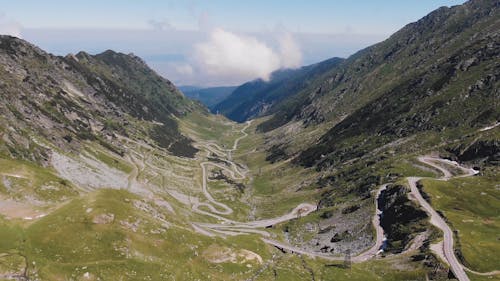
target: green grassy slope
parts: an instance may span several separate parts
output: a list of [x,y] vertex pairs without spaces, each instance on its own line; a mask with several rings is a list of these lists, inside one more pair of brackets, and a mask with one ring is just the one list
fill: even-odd
[[458,231],[458,242],[464,264],[474,271],[485,272],[497,270],[499,262],[498,251],[500,251],[500,246],[498,242],[500,230],[500,194],[498,190],[499,175],[493,170],[483,172],[486,175],[463,179],[454,179],[446,182],[442,181],[423,180],[423,189],[430,197],[430,201],[435,208],[443,213],[454,229]]

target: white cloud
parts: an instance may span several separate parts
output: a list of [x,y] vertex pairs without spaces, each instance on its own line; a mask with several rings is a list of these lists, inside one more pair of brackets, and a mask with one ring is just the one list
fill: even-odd
[[299,48],[290,34],[286,34],[279,38],[279,51],[274,50],[263,42],[253,37],[244,35],[240,35],[217,28],[212,31],[208,41],[196,45],[194,60],[199,70],[217,78],[231,78],[236,82],[242,82],[257,78],[268,80],[271,73],[280,68],[287,68],[300,66],[302,56]]
[[[223,76],[209,75],[205,70],[201,68],[201,64],[193,56],[193,47],[200,42],[211,42],[203,39],[206,34],[199,31],[189,31],[177,29],[171,30],[145,30],[133,29],[129,30],[87,29],[54,29],[26,28],[22,27],[22,36],[29,41],[35,43],[43,49],[58,55],[65,55],[69,53],[76,53],[82,50],[95,54],[110,49],[126,53],[132,52],[145,59],[147,63],[165,77],[179,85],[219,86],[224,85],[237,85],[255,78],[256,76],[235,77],[230,74]],[[355,51],[386,39],[385,35],[335,34],[303,33],[293,33],[293,40],[297,42],[302,52],[303,65],[314,63],[336,56],[347,57]],[[287,30],[273,30],[264,32],[257,32],[252,34],[261,42],[265,42],[275,50],[275,54],[280,54],[279,36],[284,34]],[[175,66],[183,63],[190,65],[193,71],[193,75],[182,75]],[[286,59],[282,59],[280,65],[286,65]]]
[[292,37],[290,33],[285,33],[287,34],[282,35],[279,41],[280,45],[280,52],[282,64],[282,67],[287,68],[296,68],[301,66],[302,60],[302,54],[300,48],[297,44]]
[[271,72],[280,67],[280,62],[273,50],[263,43],[252,37],[244,36],[240,36],[222,29],[218,28],[211,33],[209,41],[196,45],[196,58],[203,70],[210,74],[226,76],[226,75],[254,77],[259,77],[264,79],[268,79]]
[[0,34],[3,35],[9,35],[21,38],[21,32],[22,26],[18,23],[5,17],[3,14],[0,14]]

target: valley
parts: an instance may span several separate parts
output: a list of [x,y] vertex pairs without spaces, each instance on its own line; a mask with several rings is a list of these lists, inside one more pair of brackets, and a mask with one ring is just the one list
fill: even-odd
[[[168,268],[168,256],[144,244],[146,238],[162,248],[167,247],[162,241],[173,234],[185,237],[175,241],[188,245],[197,241],[195,248],[201,247],[198,243],[210,245],[207,249],[236,251],[235,261],[221,262],[228,265],[242,263],[253,266],[244,271],[251,275],[259,268],[259,263],[266,267],[275,266],[273,260],[266,260],[276,255],[283,255],[284,263],[294,267],[297,275],[305,269],[291,256],[285,255],[273,249],[272,245],[279,245],[277,241],[259,238],[277,237],[275,233],[267,232],[266,227],[303,217],[316,210],[316,205],[301,203],[288,213],[276,218],[268,217],[258,220],[238,222],[232,208],[241,209],[237,201],[231,201],[231,207],[214,199],[210,193],[214,179],[209,181],[207,172],[218,168],[224,170],[234,180],[244,180],[248,170],[228,158],[225,164],[206,161],[206,157],[217,155],[221,160],[233,154],[240,155],[238,143],[244,140],[250,123],[243,125],[223,121],[220,127],[228,129],[227,133],[234,142],[230,149],[224,149],[214,140],[195,141],[194,146],[201,148],[195,160],[170,159],[167,155],[161,155],[161,149],[144,143],[125,140],[129,153],[121,157],[103,151],[98,146],[94,149],[123,162],[119,167],[128,172],[128,180],[115,189],[91,186],[95,183],[88,183],[89,187],[77,190],[73,196],[58,203],[50,201],[46,202],[43,215],[27,217],[8,217],[2,221],[3,249],[2,259],[12,273],[4,273],[3,278],[33,278],[57,278],[66,274],[84,279],[117,274],[112,265],[122,268],[127,263],[126,276],[134,273],[149,276],[146,272],[148,266],[132,263],[128,261],[147,258],[153,266],[162,260],[167,263],[161,267]],[[291,246],[283,246],[283,250],[303,254],[309,263],[319,264],[330,261],[343,261],[344,257],[326,258],[313,252],[296,250]],[[189,178],[180,176],[181,171],[190,172],[186,167],[189,161],[194,172],[197,162],[200,168],[196,173],[198,185],[184,183]],[[91,164],[86,158],[75,158],[73,164],[75,170],[81,172],[80,166],[84,167]],[[152,278],[182,278],[189,278],[189,272],[179,272],[174,276],[162,271],[162,275]],[[238,248],[254,255],[257,259],[241,260]],[[17,206],[17,210],[40,207],[35,203],[22,198],[26,207]],[[25,255],[38,262],[29,265],[19,258]],[[75,237],[61,245],[57,237]],[[22,178],[18,175],[3,173],[4,183],[6,178]],[[171,174],[172,168],[180,164],[176,161],[183,161],[176,171],[175,176]],[[112,248],[100,249],[104,243],[111,243]],[[2,214],[6,215],[7,210],[2,199]],[[117,162],[107,161],[113,171]],[[74,174],[68,172],[66,180],[73,180]],[[265,267],[254,280],[267,272]],[[92,237],[97,229],[102,236]],[[11,167],[23,167],[13,161]],[[30,173],[29,168],[22,168],[26,173]],[[173,165],[168,169],[163,168],[168,164]],[[49,235],[49,229],[57,230]],[[171,187],[178,181],[176,188]],[[210,269],[196,268],[205,271]],[[323,259],[316,260],[315,256]]]
[[[500,122],[500,3],[490,0],[470,0],[460,5],[438,8],[417,21],[408,24],[386,39],[343,58],[334,57],[303,66],[292,64],[283,51],[301,51],[286,44],[292,37],[279,39],[280,50],[260,44],[260,40],[217,29],[207,42],[194,45],[198,55],[191,58],[190,64],[223,43],[241,42],[210,58],[229,57],[242,64],[221,74],[220,81],[243,74],[239,70],[255,63],[250,54],[257,49],[267,54],[274,64],[256,79],[234,86],[199,87],[175,85],[135,54],[108,50],[93,54],[82,51],[62,56],[49,53],[19,37],[0,35],[0,280],[36,281],[55,280],[352,280],[460,280],[500,280]],[[195,77],[202,67],[179,66],[187,81],[210,80],[230,60],[209,65],[214,72]],[[164,54],[155,58],[183,60],[184,56]],[[251,46],[243,56],[235,50]]]
[[[134,233],[140,230],[146,222],[144,216],[151,216],[146,224],[160,225],[158,230],[151,229],[150,233],[170,232],[173,228],[183,232],[193,232],[190,236],[196,239],[214,239],[224,245],[228,239],[249,253],[256,256],[260,264],[264,262],[265,256],[262,252],[275,252],[272,256],[278,255],[306,257],[312,263],[345,262],[345,256],[334,256],[291,245],[286,241],[280,242],[275,231],[268,231],[269,227],[305,217],[316,210],[316,205],[303,202],[294,207],[291,212],[275,218],[269,217],[263,219],[237,221],[243,216],[234,214],[233,208],[240,209],[244,202],[234,205],[238,200],[220,202],[211,195],[212,189],[222,188],[213,185],[217,180],[209,178],[210,173],[219,168],[233,181],[243,181],[252,175],[246,163],[239,163],[232,160],[232,154],[241,156],[244,152],[237,146],[250,134],[246,132],[253,123],[240,125],[217,117],[216,119],[210,118],[209,123],[219,119],[226,128],[226,134],[232,136],[233,143],[219,143],[212,139],[200,139],[194,142],[194,146],[201,149],[192,165],[194,171],[197,163],[202,170],[194,174],[198,177],[199,188],[189,188],[189,184],[172,189],[171,185],[177,180],[181,182],[189,178],[178,175],[181,169],[174,175],[152,156],[161,153],[161,149],[142,143],[127,140],[130,155],[125,155],[120,159],[128,166],[129,180],[119,194],[125,201],[113,203],[122,205],[133,201],[128,219],[119,221],[120,227]],[[374,245],[357,255],[352,255],[351,262],[363,265],[371,260],[390,261],[392,257],[383,257],[381,249],[384,239],[383,230],[378,223],[380,214],[376,203],[381,191],[386,188],[386,183],[376,190],[373,222],[376,232]],[[107,210],[96,211],[90,202],[83,205],[85,209],[85,215],[93,214],[92,223],[98,225],[114,224],[119,215],[109,206],[100,205]],[[420,178],[409,177],[408,181],[411,189],[409,196],[413,197],[431,213],[431,221],[438,220],[437,226],[447,233],[452,233],[448,226],[428,203],[422,198],[416,186]],[[446,166],[455,164],[437,158],[419,157],[417,161],[436,169],[445,176],[444,180],[449,180],[455,174]],[[452,249],[453,239],[449,234],[445,238],[445,254],[442,259],[452,265],[453,272],[465,274],[460,263],[456,259]],[[15,225],[40,224],[65,208],[63,204],[42,215],[30,217],[17,218]],[[81,191],[84,198],[102,198],[103,192],[110,195],[116,192],[94,189]],[[263,243],[258,248],[249,247],[246,239],[239,239],[243,235],[251,235],[252,239],[260,239]],[[473,175],[477,173],[473,170],[456,166],[460,177]],[[156,182],[158,177],[163,178],[158,187],[151,189],[151,182]],[[3,173],[4,177],[20,178],[22,176]],[[134,220],[130,215],[137,212],[143,213]],[[98,260],[92,263],[108,265],[110,263]],[[273,247],[280,249],[289,254],[279,254]],[[30,269],[33,273],[39,271],[35,266]],[[466,274],[458,280],[469,280]],[[224,186],[225,189],[234,189],[234,186]],[[188,215],[187,210],[192,210],[194,215]],[[8,209],[1,207],[2,213]],[[233,263],[240,259],[236,253],[236,259]],[[185,161],[181,167],[187,167]],[[270,267],[269,261],[264,265]],[[220,146],[231,147],[226,149]],[[176,218],[172,221],[174,213]]]
[[[12,274],[3,276],[9,278],[24,274],[35,278],[68,274],[86,276],[117,274],[111,265],[128,264],[130,260],[147,258],[155,263],[161,262],[166,269],[167,256],[140,242],[144,238],[159,242],[174,234],[184,238],[175,241],[189,247],[225,252],[224,256],[234,251],[234,259],[225,260],[210,253],[207,261],[217,260],[216,264],[237,265],[241,262],[246,266],[241,280],[267,280],[266,272],[272,269],[280,273],[280,265],[288,264],[294,274],[306,274],[310,270],[300,264],[306,261],[316,278],[323,276],[321,280],[330,280],[324,274],[334,269],[318,268],[321,264],[339,263],[334,276],[342,276],[342,270],[363,279],[367,272],[364,266],[383,263],[385,270],[392,260],[408,257],[410,252],[386,256],[381,249],[385,239],[383,230],[380,226],[377,202],[387,183],[375,190],[373,196],[375,203],[372,211],[375,243],[364,249],[358,254],[352,254],[352,267],[342,269],[345,255],[331,255],[306,247],[294,246],[276,230],[276,226],[306,219],[317,207],[313,198],[318,196],[314,190],[307,191],[310,195],[300,195],[311,200],[296,203],[284,200],[289,209],[280,213],[274,210],[270,212],[252,210],[251,194],[246,198],[245,193],[260,193],[247,185],[243,192],[235,191],[237,182],[248,185],[250,178],[254,181],[263,166],[256,166],[243,160],[261,153],[258,148],[248,144],[249,139],[261,137],[255,130],[257,121],[241,124],[233,123],[220,116],[196,116],[197,123],[191,123],[191,116],[180,120],[180,130],[194,140],[193,144],[199,151],[194,159],[171,157],[156,145],[120,137],[128,151],[124,156],[115,155],[96,145],[86,155],[75,158],[71,156],[74,173],[59,172],[69,182],[79,182],[83,168],[96,163],[88,160],[98,161],[107,166],[111,174],[121,172],[126,174],[118,177],[127,181],[118,182],[115,191],[93,185],[99,181],[84,183],[89,187],[81,189],[72,188],[68,195],[59,199],[61,203],[49,201],[43,206],[25,199],[16,202],[16,211],[23,213],[17,216],[9,216],[9,200],[2,200],[0,210],[7,219],[3,221],[7,244],[3,246],[6,251],[1,258],[11,264]],[[67,246],[61,245],[57,252],[69,251],[83,256],[70,258],[67,252],[62,260],[44,254],[46,247],[58,240],[37,240],[48,235],[42,229],[54,224],[65,223],[55,228],[65,237],[79,233],[79,242],[72,240]],[[458,178],[478,173],[438,158],[420,157],[413,159],[443,174],[448,181],[458,173]],[[42,181],[33,169],[14,161],[9,164],[13,171],[2,170],[3,186],[27,179]],[[437,227],[451,234],[450,228],[422,197],[415,185],[421,178],[409,177],[408,182],[412,192],[407,196],[414,197],[431,215],[431,223],[437,218]],[[453,239],[449,235],[445,237],[443,261],[450,264],[454,273],[463,274],[459,280],[469,280],[453,252]],[[99,248],[89,248],[93,256],[73,250],[77,244],[83,251],[92,245],[99,246],[106,241],[122,244],[109,251],[116,253],[111,256],[102,251],[102,258],[94,259]],[[385,271],[384,276],[397,280],[403,276],[426,276],[417,266],[403,271]],[[83,222],[93,232],[102,227],[104,237],[84,238],[79,227]],[[212,140],[212,132],[195,129],[203,119],[225,138]],[[160,278],[196,278],[185,272],[169,275],[166,270]],[[46,258],[35,265],[21,265],[25,262],[20,257],[27,254],[33,259]],[[139,264],[132,264],[127,274],[137,273],[149,276]],[[30,246],[19,248],[20,236],[30,240]],[[276,187],[272,197],[287,191],[286,186]],[[275,167],[266,169],[294,169],[282,163]],[[203,269],[198,264],[194,272],[210,271],[210,267]],[[194,257],[186,252],[187,264]],[[61,261],[72,260],[75,267]],[[250,255],[245,259],[238,250]],[[29,210],[43,210],[43,213],[33,213]],[[107,172],[97,165],[99,173]],[[214,273],[213,278],[217,279],[223,276]],[[69,157],[61,154],[58,158],[65,159]],[[440,251],[431,246],[438,256]],[[213,175],[223,175],[220,180]],[[71,231],[66,235],[59,231]],[[62,265],[67,269],[55,269]],[[227,195],[235,196],[228,201]]]

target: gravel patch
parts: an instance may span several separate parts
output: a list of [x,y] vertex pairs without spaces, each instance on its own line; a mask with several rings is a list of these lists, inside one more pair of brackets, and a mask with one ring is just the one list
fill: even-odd
[[79,155],[79,159],[75,159],[59,153],[53,150],[51,160],[51,164],[62,178],[68,180],[85,189],[114,188],[116,189],[127,188],[128,184],[128,175],[116,169],[110,167],[103,163],[84,155]]

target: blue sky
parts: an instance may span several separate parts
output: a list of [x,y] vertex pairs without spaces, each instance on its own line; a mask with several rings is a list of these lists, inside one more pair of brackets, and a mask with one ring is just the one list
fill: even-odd
[[[242,1],[216,0],[206,1],[90,0],[84,1],[64,0],[0,0],[0,33],[12,33],[36,44],[48,51],[60,55],[81,50],[95,53],[110,49],[126,52],[133,52],[142,57],[161,74],[179,84],[215,85],[236,84],[258,77],[265,78],[265,73],[276,67],[291,67],[312,63],[335,56],[345,57],[364,47],[383,40],[406,24],[417,20],[438,7],[462,4],[464,0],[422,0],[402,1],[391,0],[367,1],[328,0],[305,1],[296,0],[278,1],[264,0]],[[261,70],[249,63],[253,60],[264,66]],[[237,69],[235,64],[248,65],[249,69]],[[248,55],[248,61],[239,59],[237,51],[243,56]],[[233,57],[226,57],[225,53],[236,51]]]

